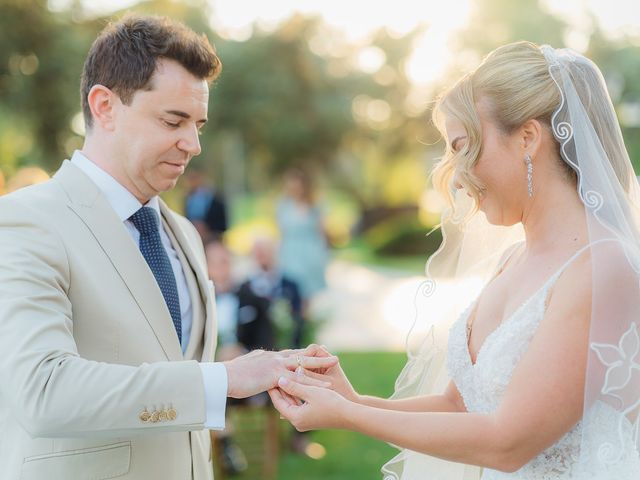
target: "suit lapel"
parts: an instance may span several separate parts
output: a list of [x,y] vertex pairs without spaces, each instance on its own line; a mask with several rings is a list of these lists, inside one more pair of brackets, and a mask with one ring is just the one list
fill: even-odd
[[[206,353],[215,347],[215,327],[214,323],[215,315],[211,289],[209,287],[210,282],[207,274],[203,269],[202,261],[199,261],[193,246],[180,226],[176,217],[164,202],[160,199],[160,209],[166,225],[177,243],[176,248],[184,254],[183,267],[187,276],[187,268],[194,274],[198,292],[190,292],[192,301],[199,301],[198,309],[195,304],[193,310],[193,320],[190,340],[185,353],[186,358],[193,359],[204,334],[203,358],[195,360],[213,361]],[[204,312],[201,310],[204,305]],[[197,314],[198,310],[202,313]]]
[[87,227],[110,260],[114,268],[125,283],[156,336],[166,355],[169,360],[183,360],[182,353],[168,309],[154,276],[140,252],[137,246],[112,208],[93,182],[79,169],[66,160],[60,170],[56,173],[55,178],[60,182],[70,198],[69,206]]
[[183,246],[179,243],[173,230],[169,225],[163,214],[163,227],[168,236],[180,262],[187,286],[191,305],[191,331],[188,343],[186,347],[184,357],[189,360],[196,359],[197,349],[202,347],[202,340],[204,325],[204,302],[201,290],[196,275],[192,266],[185,254]]

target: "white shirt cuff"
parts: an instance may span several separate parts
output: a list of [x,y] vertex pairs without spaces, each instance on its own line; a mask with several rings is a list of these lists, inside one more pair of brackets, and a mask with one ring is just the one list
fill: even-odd
[[228,384],[227,373],[226,369],[222,363],[207,362],[199,364],[202,372],[204,385],[206,418],[204,428],[214,430],[223,430],[225,427],[225,416]]

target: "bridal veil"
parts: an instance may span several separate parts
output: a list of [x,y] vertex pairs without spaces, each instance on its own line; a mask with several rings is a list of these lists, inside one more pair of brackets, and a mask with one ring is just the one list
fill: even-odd
[[[580,450],[572,453],[573,478],[601,480],[640,478],[640,472],[634,471],[640,447],[640,192],[603,76],[597,66],[587,58],[573,51],[520,42],[496,49],[484,62],[494,60],[506,50],[523,52],[523,61],[538,62],[539,85],[556,93],[551,117],[546,119],[557,142],[561,157],[575,174],[578,194],[584,205],[588,229],[592,272],[592,304]],[[440,164],[440,181],[449,182],[453,206],[445,211],[442,218],[443,243],[427,264],[427,278],[417,295],[421,298],[441,294],[441,284],[451,278],[457,281],[474,278],[480,285],[489,281],[508,249],[524,239],[522,224],[507,227],[491,225],[464,192],[454,193],[452,173],[443,173]],[[449,327],[477,293],[477,289],[466,294],[460,293],[446,318],[436,321],[419,342],[411,332],[407,341],[408,361],[396,383],[395,398],[442,392],[448,381],[446,366],[446,344]],[[402,451],[382,468],[385,480],[475,480],[481,476],[481,468],[446,461],[407,450]],[[592,415],[596,405],[605,405],[613,413],[605,427],[614,434],[602,437],[602,416]],[[462,79],[471,102],[479,99],[473,94],[473,72]],[[416,323],[429,321],[429,312],[417,311]],[[445,157],[441,162],[449,162],[450,169],[463,159]],[[480,148],[478,139],[469,138],[470,148]],[[473,128],[466,131],[473,137]]]

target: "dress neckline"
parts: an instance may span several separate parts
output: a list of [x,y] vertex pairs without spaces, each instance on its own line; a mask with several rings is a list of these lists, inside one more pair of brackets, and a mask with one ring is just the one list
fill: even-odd
[[[502,272],[500,268],[498,274],[492,278],[482,290],[476,299],[470,306],[464,322],[465,346],[466,357],[472,368],[476,367],[479,359],[487,344],[505,325],[509,324],[516,315],[535,298],[541,293],[547,289],[550,283],[560,275],[569,264],[590,247],[596,244],[608,240],[602,239],[586,245],[579,249],[565,262],[539,287],[528,297],[512,312],[503,319],[485,338],[476,354],[475,362],[473,361],[471,352],[469,346],[470,337],[467,327],[471,314],[475,315],[479,301],[486,287]],[[502,269],[511,257],[511,255],[503,264]]]
[[[465,350],[470,364],[473,367],[477,366],[478,360],[486,346],[492,338],[492,337],[497,336],[498,332],[511,322],[512,319],[526,306],[545,289],[550,282],[560,271],[557,271],[543,283],[543,285],[534,291],[534,293],[530,296],[496,326],[496,328],[487,335],[481,345],[476,354],[475,362],[473,361],[471,352],[469,346],[470,339],[466,327],[465,330]],[[475,313],[480,297],[478,297],[474,302],[466,319],[465,328],[469,319],[470,313]]]

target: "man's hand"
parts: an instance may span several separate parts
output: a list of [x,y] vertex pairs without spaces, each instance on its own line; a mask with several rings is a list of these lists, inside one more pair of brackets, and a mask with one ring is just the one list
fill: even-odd
[[228,396],[234,398],[245,398],[276,387],[280,377],[295,379],[300,383],[324,388],[331,387],[329,382],[303,375],[296,375],[295,370],[300,367],[308,371],[319,370],[323,371],[332,367],[339,362],[336,356],[316,356],[319,347],[311,346],[306,349],[277,352],[257,350],[223,363],[227,371],[228,381]]

